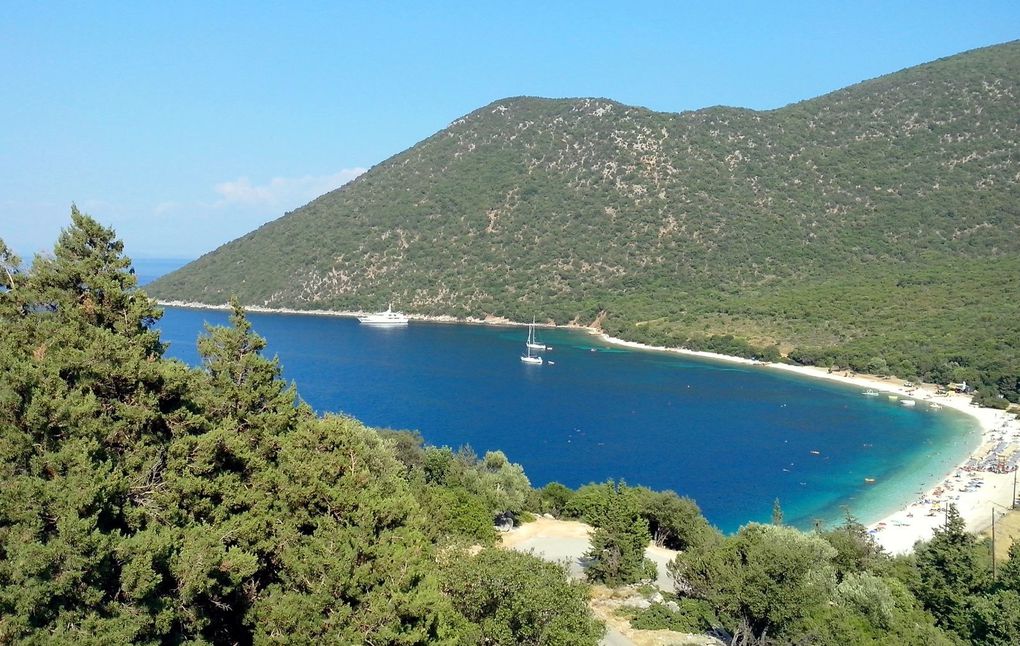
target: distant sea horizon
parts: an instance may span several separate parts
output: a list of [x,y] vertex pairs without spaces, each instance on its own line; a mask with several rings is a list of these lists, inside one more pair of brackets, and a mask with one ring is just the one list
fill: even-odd
[[132,263],[139,286],[143,286],[152,282],[158,278],[179,268],[193,261],[193,258],[132,258]]

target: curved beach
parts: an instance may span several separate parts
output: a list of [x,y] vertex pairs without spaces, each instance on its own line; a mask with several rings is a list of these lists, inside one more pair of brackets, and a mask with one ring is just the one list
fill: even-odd
[[778,370],[813,378],[830,380],[902,398],[953,409],[972,418],[980,429],[981,440],[976,449],[952,470],[944,473],[921,495],[905,507],[871,523],[869,528],[880,544],[890,553],[899,554],[910,552],[917,541],[931,539],[933,529],[943,523],[945,507],[951,503],[956,505],[969,530],[976,533],[990,527],[993,511],[999,515],[1013,506],[1015,471],[998,473],[982,468],[995,464],[999,456],[1007,458],[1020,449],[1020,420],[1014,415],[1005,411],[979,407],[973,404],[971,396],[957,393],[939,394],[937,386],[932,384],[908,386],[903,380],[844,372],[832,372],[824,368],[764,362],[710,352],[651,346],[615,338],[593,330],[605,342],[630,348],[669,352]]
[[[568,325],[561,327],[585,330],[609,344],[645,351],[666,352],[781,371],[815,379],[823,379],[865,389],[873,389],[882,393],[913,400],[924,406],[936,405],[963,413],[973,420],[981,435],[974,451],[953,468],[947,470],[944,461],[923,494],[919,491],[907,505],[877,520],[876,515],[864,516],[865,521],[874,521],[870,527],[880,544],[893,553],[909,552],[916,541],[930,538],[933,528],[943,522],[945,504],[955,503],[972,531],[978,532],[990,525],[992,510],[1001,512],[1012,505],[1014,473],[993,473],[986,468],[995,464],[997,455],[1006,458],[1020,447],[1020,421],[1007,412],[973,406],[970,396],[955,393],[937,394],[935,385],[907,386],[902,380],[840,372],[835,373],[823,368],[764,362],[710,352],[652,346],[611,337],[592,327]],[[500,318],[470,319],[409,315],[410,319],[431,322],[510,326],[527,325]],[[361,316],[364,312],[327,310],[304,310],[250,306],[248,310],[254,312],[350,317]],[[186,308],[224,310],[227,305],[161,301],[161,305]]]

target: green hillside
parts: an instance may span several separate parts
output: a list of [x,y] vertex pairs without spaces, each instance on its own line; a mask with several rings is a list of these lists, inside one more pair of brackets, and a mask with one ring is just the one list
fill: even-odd
[[606,331],[628,339],[774,357],[780,352],[796,360],[945,381],[966,379],[979,384],[990,402],[1000,392],[1016,400],[1020,358],[1020,163],[1020,41],[925,64],[770,112],[718,107],[677,114],[655,112],[602,99],[505,98],[474,112],[346,185],[226,245],[150,286],[160,298],[222,303],[235,294],[243,304],[302,308],[377,309],[390,302],[407,312],[599,323]]

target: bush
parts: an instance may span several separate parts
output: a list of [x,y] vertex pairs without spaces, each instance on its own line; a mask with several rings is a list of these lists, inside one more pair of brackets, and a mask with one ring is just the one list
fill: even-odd
[[709,631],[719,623],[710,605],[703,600],[689,599],[682,599],[677,602],[678,610],[674,611],[668,605],[661,603],[654,603],[647,608],[636,612],[631,617],[630,624],[633,628],[644,630],[668,630],[685,633],[699,633]]
[[546,562],[531,554],[490,548],[470,557],[463,553],[450,554],[441,567],[442,587],[452,600],[454,606],[474,627],[473,643],[493,645],[541,644],[571,646],[597,645],[604,634],[604,627],[592,614],[588,604],[588,587],[583,583],[570,580],[564,566]]
[[578,489],[566,504],[564,508],[564,515],[571,518],[576,518],[597,527],[605,523],[613,492],[613,482],[598,484],[591,483],[583,486]]
[[551,482],[537,492],[538,495],[539,513],[548,513],[556,517],[562,516],[565,512],[570,502],[575,495],[573,491],[567,487],[557,482]]

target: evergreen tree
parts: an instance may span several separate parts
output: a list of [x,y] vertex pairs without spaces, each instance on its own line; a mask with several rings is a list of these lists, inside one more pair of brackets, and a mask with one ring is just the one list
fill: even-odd
[[642,516],[648,521],[649,527],[656,545],[683,551],[718,536],[718,531],[707,522],[696,503],[688,497],[682,497],[671,491],[654,492],[643,488],[635,488],[642,506]]
[[593,617],[588,604],[588,587],[582,583],[570,581],[564,566],[543,561],[531,554],[488,548],[471,557],[458,551],[447,556],[443,569],[443,586],[454,601],[456,607],[472,625],[467,635],[471,643],[499,646],[533,645],[554,646],[581,646],[598,644],[605,628]]
[[12,254],[4,252],[4,288],[0,327],[0,480],[4,483],[0,491],[0,641],[19,639],[41,629],[62,640],[130,641],[151,635],[159,604],[136,607],[123,591],[132,562],[128,552],[142,550],[138,537],[148,531],[150,520],[146,510],[152,489],[159,486],[171,420],[182,399],[184,385],[160,359],[163,348],[152,325],[161,312],[137,287],[122,246],[112,231],[72,207],[71,225],[60,234],[52,257],[37,257],[28,273],[21,276]]
[[988,594],[976,596],[970,600],[968,631],[967,638],[971,643],[983,646],[998,646],[1004,644],[1020,644],[1020,593],[1010,589],[1000,589]]
[[0,240],[0,287],[4,291],[12,289],[16,284],[17,278],[21,273],[21,260],[6,244],[1,238]]
[[309,409],[295,406],[297,395],[293,385],[288,388],[281,378],[281,372],[278,359],[268,360],[261,355],[266,346],[266,341],[252,330],[251,323],[236,299],[231,299],[230,325],[226,327],[206,325],[206,333],[199,338],[198,347],[203,367],[209,379],[208,387],[201,392],[209,396],[201,401],[206,416],[216,421],[231,420],[241,430],[276,435],[286,431],[300,415],[311,414]]
[[295,393],[281,381],[278,363],[260,356],[266,342],[253,331],[242,309],[235,302],[228,327],[209,327],[197,341],[203,369],[194,373],[189,409],[193,413],[180,423],[168,448],[166,485],[156,498],[162,515],[172,526],[179,545],[169,571],[178,584],[180,618],[186,634],[197,635],[217,643],[247,642],[252,638],[248,615],[267,581],[275,577],[269,563],[272,540],[269,528],[275,513],[273,495],[279,480],[278,458],[284,435],[293,431],[298,419],[312,417],[309,410],[295,408]]
[[160,311],[136,286],[113,232],[73,209],[71,226],[62,233],[51,258],[39,258],[25,275],[12,255],[0,248],[0,546],[0,642],[244,644],[271,641],[401,644],[452,643],[462,622],[440,589],[422,515],[391,453],[375,433],[348,419],[317,420],[280,379],[278,365],[259,356],[265,342],[253,333],[240,308],[234,308],[233,327],[210,329],[201,342],[202,370],[161,358],[163,347],[152,325]]
[[831,560],[836,551],[818,536],[799,532],[789,527],[753,524],[742,527],[736,535],[725,538],[719,545],[707,544],[681,554],[668,566],[677,583],[678,593],[706,600],[717,610],[726,628],[734,637],[734,643],[752,644],[781,634],[786,628],[824,604],[830,586]]
[[1000,587],[1020,593],[1020,541],[1014,540],[1009,547],[1008,554],[1008,559],[1001,567],[999,571],[999,577],[997,582]]
[[256,600],[249,620],[257,641],[273,641],[275,636],[297,634],[307,641],[326,640],[332,643],[425,644],[453,643],[457,636],[455,613],[439,588],[432,549],[422,529],[423,519],[400,474],[401,468],[375,432],[348,418],[330,417],[323,420],[307,420],[284,439],[275,485],[268,497],[274,501],[259,527],[264,534],[263,580],[271,582]]
[[819,534],[837,550],[833,561],[836,571],[837,579],[841,581],[848,574],[874,570],[880,565],[886,562],[888,558],[883,549],[868,532],[866,527],[861,524],[849,511],[845,509],[845,518],[843,524],[829,531]]
[[419,509],[402,476],[404,472],[380,437],[351,419],[338,418],[316,419],[306,406],[295,406],[296,393],[281,381],[278,363],[260,356],[266,342],[254,332],[242,309],[234,304],[230,327],[210,327],[198,342],[204,371],[196,387],[194,406],[198,413],[168,447],[169,473],[163,501],[167,517],[174,519],[182,536],[180,553],[172,563],[186,632],[219,644],[271,640],[274,635],[294,635],[305,641],[322,639],[343,644],[361,640],[392,644],[442,643],[454,637],[453,613],[429,570],[432,558]]
[[972,643],[986,645],[1020,643],[1020,543],[1014,541],[1009,548],[1009,559],[1001,566],[997,580],[990,582],[968,599],[968,637]]
[[919,576],[919,585],[914,591],[917,597],[936,618],[939,624],[952,630],[963,636],[969,635],[969,607],[973,594],[984,586],[986,573],[979,564],[975,537],[966,532],[965,524],[955,505],[950,505],[947,512],[947,519],[944,527],[936,528],[932,539],[928,543],[919,545],[916,550],[916,559]]
[[595,530],[591,538],[592,548],[584,555],[588,562],[586,573],[589,580],[601,582],[611,586],[632,583],[647,577],[654,578],[654,564],[649,561],[646,566],[645,550],[651,539],[647,521],[641,516],[637,505],[624,483],[612,488],[604,520]]

